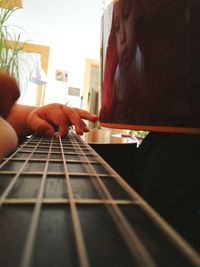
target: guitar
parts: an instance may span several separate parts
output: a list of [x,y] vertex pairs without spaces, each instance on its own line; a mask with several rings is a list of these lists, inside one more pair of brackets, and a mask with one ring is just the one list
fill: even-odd
[[67,138],[59,139],[34,136],[28,138],[8,157],[3,159],[0,164],[0,261],[2,267],[28,267],[32,266],[51,267],[77,267],[105,267],[109,266],[124,267],[161,267],[166,266],[195,267],[200,266],[200,255],[168,225],[102,158],[83,140],[72,132]]

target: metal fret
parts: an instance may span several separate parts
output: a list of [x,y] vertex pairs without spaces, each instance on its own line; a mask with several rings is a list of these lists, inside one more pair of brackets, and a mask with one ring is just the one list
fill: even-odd
[[192,248],[119,176],[92,148],[79,137],[71,133],[67,138],[61,139],[40,138],[33,136],[26,141],[10,156],[2,161],[0,168],[0,237],[3,242],[0,246],[0,261],[3,266],[18,266],[22,267],[31,266],[61,266],[78,267],[122,266],[149,267],[170,266],[193,267],[200,266],[200,258],[197,252]]
[[[89,199],[75,199],[72,201],[76,204],[81,204],[85,205],[89,204],[93,204],[97,205],[98,204],[103,205],[101,204],[111,205],[115,204],[116,205],[131,205],[129,204],[135,205],[139,204],[138,202],[129,200],[113,200]],[[13,204],[17,205],[28,204],[35,204],[37,203],[37,199],[31,198],[21,199],[23,198],[10,198],[3,201],[2,204],[8,204],[6,205]],[[55,204],[53,205],[60,204],[69,204],[69,200],[62,198],[54,199],[47,198],[49,199],[42,199],[41,203],[44,204]]]

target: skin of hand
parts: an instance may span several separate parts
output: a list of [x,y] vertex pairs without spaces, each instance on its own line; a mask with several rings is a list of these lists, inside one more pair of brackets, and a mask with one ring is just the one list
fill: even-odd
[[18,87],[17,83],[14,78],[10,77],[9,74],[2,72],[0,74],[0,116],[4,118],[6,118],[13,105],[20,95],[19,87]]
[[17,135],[16,133],[9,123],[7,123],[0,115],[0,160],[5,156],[9,154],[17,147],[18,141]]
[[9,113],[12,108],[13,105],[17,99],[19,97],[20,93],[17,83],[14,78],[11,78],[8,73],[2,72],[0,72],[0,160],[5,156],[12,152],[17,146],[18,142],[17,134],[10,124],[5,120]]
[[57,135],[60,135],[62,137],[68,135],[70,125],[75,125],[75,130],[78,135],[82,135],[84,132],[88,132],[89,130],[87,126],[84,121],[84,119],[88,120],[92,122],[96,122],[98,120],[98,116],[92,114],[84,110],[76,108],[72,108],[61,104],[56,103],[52,103],[39,108],[35,108],[35,109],[31,111],[27,119],[28,126],[35,132],[47,136],[53,136],[57,128],[58,132]]

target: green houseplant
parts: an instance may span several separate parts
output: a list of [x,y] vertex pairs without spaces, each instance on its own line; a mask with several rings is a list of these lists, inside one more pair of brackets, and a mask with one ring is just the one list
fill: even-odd
[[7,8],[0,8],[0,71],[7,72],[16,79],[19,84],[20,80],[20,74],[22,70],[21,59],[20,57],[23,52],[25,42],[21,42],[21,35],[20,33],[16,33],[16,28],[19,28],[15,25],[9,25],[8,23],[8,19],[20,8],[13,7],[9,7],[9,3]]

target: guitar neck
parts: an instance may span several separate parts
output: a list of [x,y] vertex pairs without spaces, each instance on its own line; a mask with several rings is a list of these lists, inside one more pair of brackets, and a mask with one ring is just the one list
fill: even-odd
[[200,257],[150,206],[85,142],[77,135],[71,133],[67,138],[59,139],[34,136],[25,140],[12,155],[2,161],[0,165],[0,192],[1,196],[0,203],[0,261],[3,266],[18,266],[23,267],[38,266],[101,267],[113,266],[124,267],[132,266],[141,267],[172,266],[200,266]]

